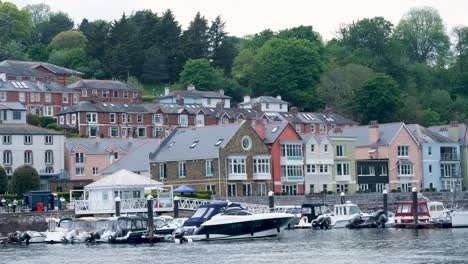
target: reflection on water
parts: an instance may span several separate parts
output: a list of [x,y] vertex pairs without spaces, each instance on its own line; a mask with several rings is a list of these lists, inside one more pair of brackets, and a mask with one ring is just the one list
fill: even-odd
[[299,263],[453,263],[466,263],[468,259],[468,229],[437,229],[429,230],[381,229],[369,229],[357,230],[338,229],[334,230],[286,230],[281,237],[256,240],[251,240],[216,242],[203,242],[177,245],[169,243],[134,245],[84,244],[64,245],[60,244],[52,245],[41,244],[16,246],[12,245],[0,245],[0,263],[87,263],[91,262],[100,263],[127,263],[138,264],[143,262],[152,263]]

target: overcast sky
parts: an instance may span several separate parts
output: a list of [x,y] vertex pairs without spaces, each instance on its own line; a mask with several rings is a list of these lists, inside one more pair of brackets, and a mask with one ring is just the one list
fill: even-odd
[[208,19],[212,20],[218,15],[222,16],[223,20],[227,22],[227,30],[231,35],[242,36],[259,32],[265,29],[279,30],[300,25],[312,25],[315,30],[321,33],[325,39],[332,39],[339,26],[365,17],[382,16],[396,24],[402,16],[406,12],[412,7],[425,6],[431,6],[438,9],[449,31],[455,26],[462,24],[468,26],[468,0],[328,0],[228,0],[80,0],[76,1],[66,0],[9,0],[21,7],[28,4],[45,3],[51,6],[53,11],[61,10],[67,13],[78,23],[84,18],[91,20],[100,19],[111,20],[118,19],[124,11],[127,15],[140,9],[150,9],[155,12],[160,13],[169,8],[174,12],[177,19],[185,29],[198,10]]

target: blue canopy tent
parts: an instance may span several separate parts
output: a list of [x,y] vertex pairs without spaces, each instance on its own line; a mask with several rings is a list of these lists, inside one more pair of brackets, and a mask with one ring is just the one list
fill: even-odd
[[173,192],[188,193],[192,193],[196,192],[196,190],[185,185],[182,185],[177,188],[173,190]]

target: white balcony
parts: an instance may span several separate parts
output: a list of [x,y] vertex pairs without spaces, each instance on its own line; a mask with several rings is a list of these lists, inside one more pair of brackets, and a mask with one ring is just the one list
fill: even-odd
[[253,176],[253,180],[271,180],[272,178],[270,173],[254,173]]
[[247,175],[246,173],[244,174],[229,174],[228,176],[228,180],[247,180]]
[[280,159],[281,166],[282,165],[304,165],[304,158],[301,156],[282,156]]
[[284,177],[286,176],[282,176],[281,179],[282,182],[304,182],[304,176],[290,176]]
[[[115,213],[115,202],[111,200],[75,200],[74,203],[75,214],[79,215],[88,214],[111,214]],[[127,213],[140,213],[147,212],[147,202],[145,198],[136,198],[132,199],[121,199],[121,208],[120,212],[124,214]],[[173,211],[173,201],[171,197],[162,197],[154,200],[154,211]]]
[[351,175],[336,175],[335,177],[335,181],[338,182],[351,182]]

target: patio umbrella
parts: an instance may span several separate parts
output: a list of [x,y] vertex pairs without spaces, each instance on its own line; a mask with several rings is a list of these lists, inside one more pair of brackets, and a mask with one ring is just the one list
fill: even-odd
[[196,192],[196,190],[185,185],[182,185],[177,188],[173,190],[173,192],[188,193],[192,193]]

